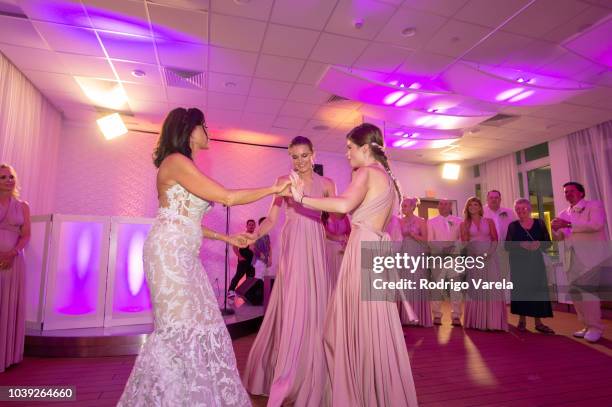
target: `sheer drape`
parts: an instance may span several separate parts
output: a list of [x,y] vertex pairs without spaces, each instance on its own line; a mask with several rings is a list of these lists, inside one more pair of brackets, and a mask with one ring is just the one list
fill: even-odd
[[21,198],[30,203],[32,215],[52,212],[57,164],[57,152],[62,122],[61,115],[12,63],[0,52],[0,162],[11,164],[17,171],[21,186]]
[[488,161],[481,165],[481,171],[483,171],[483,199],[488,191],[492,190],[496,190],[500,191],[502,198],[502,206],[512,208],[515,200],[519,198],[518,175],[518,170],[515,159],[514,153],[492,160]]
[[612,240],[612,120],[593,127],[573,133],[567,136],[569,171],[571,179],[584,185],[587,193],[587,199],[592,199],[602,201],[606,212],[608,238]]

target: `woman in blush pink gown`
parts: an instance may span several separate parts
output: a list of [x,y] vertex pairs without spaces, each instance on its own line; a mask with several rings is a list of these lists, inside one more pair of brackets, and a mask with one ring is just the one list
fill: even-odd
[[499,330],[508,331],[507,314],[504,290],[484,289],[480,286],[477,290],[471,281],[481,279],[486,282],[492,282],[501,281],[500,270],[495,252],[498,240],[496,228],[493,219],[483,218],[483,209],[481,201],[477,197],[472,197],[467,200],[464,210],[464,219],[460,227],[462,241],[466,244],[467,256],[482,256],[486,255],[487,259],[483,268],[474,267],[466,270],[466,278],[469,283],[465,304],[464,327],[482,330]]
[[335,287],[340,269],[347,241],[351,230],[349,217],[345,214],[340,215],[323,212],[322,218],[326,233],[326,250],[328,273],[328,282],[330,289],[330,296]]
[[5,368],[22,361],[24,352],[25,328],[25,280],[26,270],[22,251],[29,241],[30,235],[30,223],[29,206],[24,202],[18,199],[17,177],[13,168],[6,164],[0,164],[0,372],[4,372]]
[[370,271],[362,272],[362,243],[366,242],[390,244],[390,236],[384,231],[391,217],[394,204],[401,196],[398,186],[390,170],[384,150],[383,138],[380,129],[368,122],[351,129],[347,137],[347,156],[352,167],[357,169],[347,190],[341,196],[333,198],[311,197],[301,181],[292,174],[292,193],[295,200],[310,208],[339,213],[351,213],[351,232],[345,252],[336,288],[330,301],[325,327],[325,351],[331,386],[331,405],[340,407],[417,406],[417,400],[408,353],[395,301],[378,301],[371,299],[374,290],[362,285],[362,279],[368,282],[371,277]]
[[[419,257],[423,254],[428,253],[429,249],[427,245],[427,225],[425,219],[414,214],[415,209],[420,205],[420,200],[415,197],[405,197],[402,201],[401,208],[402,214],[401,218],[393,216],[392,227],[388,228],[393,240],[401,242],[400,253],[405,253],[415,257]],[[411,320],[411,314],[405,311],[407,308],[399,304],[401,322],[405,325],[432,327],[431,309],[429,291],[417,288],[413,289],[405,290],[404,294],[409,304],[409,309],[413,310],[417,317],[417,320]],[[428,270],[425,268],[417,268],[414,273],[410,272],[402,272],[401,276],[415,282],[418,288],[419,279],[428,279]]]
[[[252,394],[269,396],[268,406],[292,405],[316,407],[327,404],[323,398],[326,381],[323,345],[323,330],[330,289],[328,281],[325,248],[325,231],[322,224],[320,211],[306,208],[288,197],[278,197],[273,202],[265,221],[261,224],[258,232],[260,236],[265,235],[276,224],[281,206],[286,205],[285,222],[281,234],[278,268],[268,307],[258,334],[252,346],[243,376],[245,387]],[[295,137],[289,146],[289,153],[294,169],[304,183],[309,194],[321,197],[335,195],[335,185],[330,179],[320,176],[313,171],[314,154],[312,143],[306,137]],[[284,182],[289,177],[281,177],[278,182]]]

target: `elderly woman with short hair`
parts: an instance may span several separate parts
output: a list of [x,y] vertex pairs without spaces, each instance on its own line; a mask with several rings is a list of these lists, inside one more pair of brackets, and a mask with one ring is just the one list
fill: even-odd
[[521,331],[526,331],[526,316],[535,318],[535,330],[545,334],[554,334],[553,330],[541,322],[541,318],[553,317],[552,308],[548,292],[548,285],[543,254],[551,245],[549,233],[543,221],[531,217],[531,204],[528,199],[522,198],[515,201],[514,209],[519,219],[511,223],[508,228],[505,246],[510,253],[510,259],[511,275],[514,288],[511,295],[511,313],[519,316],[519,322],[517,328]]

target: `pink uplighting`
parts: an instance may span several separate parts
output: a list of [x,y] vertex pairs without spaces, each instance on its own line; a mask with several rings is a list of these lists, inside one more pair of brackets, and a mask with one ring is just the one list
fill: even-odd
[[143,264],[143,249],[146,236],[151,226],[150,224],[128,223],[121,223],[117,225],[117,244],[114,287],[113,288],[113,310],[119,312],[124,312],[133,313],[151,309],[151,304],[145,278]]
[[60,230],[60,241],[58,258],[57,283],[55,287],[55,309],[57,313],[76,315],[87,314],[95,311],[98,289],[98,276],[100,272],[100,262],[103,224],[94,222],[62,222]]

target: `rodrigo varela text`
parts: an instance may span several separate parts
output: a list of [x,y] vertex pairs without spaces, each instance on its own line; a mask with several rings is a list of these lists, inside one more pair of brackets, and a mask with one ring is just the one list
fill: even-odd
[[395,290],[428,289],[445,290],[460,291],[469,289],[471,284],[473,289],[480,290],[504,289],[513,290],[513,283],[505,279],[498,281],[486,281],[482,279],[471,279],[468,281],[454,281],[453,279],[441,281],[430,281],[426,279],[420,279],[416,281],[403,278],[398,281],[386,281],[380,278],[373,281],[373,287],[377,290]]

